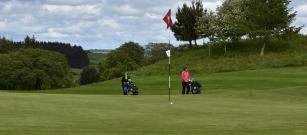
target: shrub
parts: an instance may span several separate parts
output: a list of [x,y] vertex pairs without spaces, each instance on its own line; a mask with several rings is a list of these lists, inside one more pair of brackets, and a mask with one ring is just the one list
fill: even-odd
[[100,80],[100,74],[97,69],[93,66],[91,66],[83,68],[82,72],[81,70],[80,81],[80,85],[84,85],[97,82]]

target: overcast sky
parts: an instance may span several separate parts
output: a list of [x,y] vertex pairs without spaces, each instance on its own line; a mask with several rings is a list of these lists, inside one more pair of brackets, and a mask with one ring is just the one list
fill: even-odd
[[[16,41],[22,40],[27,35],[34,35],[38,40],[66,42],[79,45],[86,49],[111,49],[116,48],[125,42],[130,41],[134,41],[144,45],[150,42],[168,42],[169,33],[162,19],[166,12],[170,8],[174,11],[185,2],[189,4],[191,0],[0,0],[0,35]],[[298,14],[297,18],[293,25],[307,25],[307,0],[293,0],[291,5]],[[222,4],[222,0],[203,0],[206,8],[215,11],[216,7]],[[178,44],[183,42],[177,42],[171,33],[171,39],[173,44]],[[307,28],[303,28],[302,33],[307,34]]]

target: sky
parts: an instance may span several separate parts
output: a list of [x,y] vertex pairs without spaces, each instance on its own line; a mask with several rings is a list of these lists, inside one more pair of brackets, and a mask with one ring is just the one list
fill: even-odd
[[[81,46],[85,49],[114,49],[126,42],[131,41],[137,42],[143,46],[151,42],[157,43],[166,42],[171,38],[171,43],[176,45],[184,43],[176,40],[171,32],[167,30],[162,18],[170,8],[175,13],[177,8],[185,3],[190,3],[191,0],[0,0],[0,35],[12,40],[19,41],[23,40],[26,35],[35,36],[37,40],[44,41],[56,41],[68,43]],[[293,10],[298,12],[297,18],[292,24],[296,26],[307,25],[307,0],[294,0],[290,3]],[[218,6],[222,4],[223,0],[203,0],[204,7],[214,12]],[[307,34],[307,28],[304,28],[300,33]],[[172,18],[174,22],[175,15],[173,12]]]

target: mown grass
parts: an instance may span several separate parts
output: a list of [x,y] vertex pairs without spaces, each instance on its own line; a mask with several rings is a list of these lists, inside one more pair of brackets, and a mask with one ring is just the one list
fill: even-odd
[[306,116],[307,110],[305,106],[307,102],[305,98],[298,96],[271,95],[263,92],[257,93],[255,98],[251,98],[244,94],[236,93],[213,93],[205,95],[195,96],[173,96],[174,105],[167,104],[167,96],[159,96],[155,95],[132,97],[96,95],[79,95],[35,94],[15,94],[9,93],[1,94],[1,113],[0,133],[4,135],[8,134],[13,135],[27,134],[38,135],[59,134],[57,135],[80,134],[129,134],[133,135],[142,134],[191,134],[200,135],[204,134],[221,135],[231,134],[242,135],[301,135],[306,134]]
[[302,135],[307,134],[307,110],[306,106],[307,102],[307,67],[302,67],[298,68],[290,68],[255,70],[207,74],[191,74],[204,85],[204,92],[200,95],[180,95],[180,83],[179,76],[173,76],[172,87],[172,100],[175,104],[171,105],[168,102],[167,76],[140,76],[132,75],[140,89],[140,96],[125,96],[121,95],[120,84],[119,78],[101,83],[69,89],[38,91],[40,93],[4,91],[0,92],[0,135],[18,135],[22,134],[41,135],[105,135],[120,135],[124,134],[131,135],[166,135],[173,134],[184,135],[188,134],[197,135]]

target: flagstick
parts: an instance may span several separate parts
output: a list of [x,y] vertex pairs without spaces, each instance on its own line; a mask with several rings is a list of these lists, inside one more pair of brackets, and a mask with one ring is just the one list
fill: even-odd
[[[170,64],[171,60],[171,56],[170,54],[169,58],[169,103],[172,104],[171,99],[171,95],[170,97],[171,93],[171,75],[170,71],[171,65]],[[170,30],[169,33],[169,50],[171,55],[171,49],[170,40]]]

